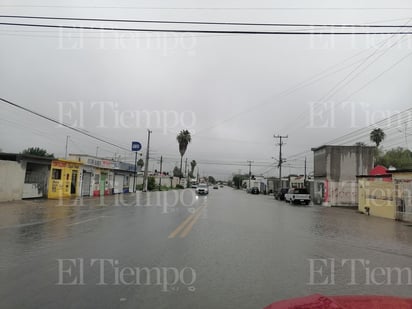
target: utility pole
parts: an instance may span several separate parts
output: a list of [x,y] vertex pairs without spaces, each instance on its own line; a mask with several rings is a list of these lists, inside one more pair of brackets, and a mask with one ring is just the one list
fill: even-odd
[[284,141],[283,143],[282,139],[287,138],[288,138],[288,135],[284,136],[280,135],[274,135],[274,138],[279,138],[279,144],[278,142],[279,148],[279,165],[278,163],[279,171],[279,189],[283,188],[282,187],[282,163],[284,162],[282,156],[282,148]]
[[65,151],[65,159],[67,159],[68,147],[69,137],[71,136],[66,136],[66,140]]
[[143,186],[142,190],[143,192],[147,192],[147,181],[148,175],[149,157],[150,139],[150,134],[153,132],[148,129],[147,131],[148,131],[147,147],[146,152],[146,158],[144,174],[143,182]]
[[[186,162],[187,167],[186,174],[187,172],[186,177],[186,185],[189,189],[190,185],[190,180],[189,173],[188,169],[189,171],[189,167]],[[186,161],[187,163],[187,158]]]
[[96,147],[96,158],[98,155],[98,151],[99,147],[97,145]]
[[162,165],[163,161],[162,163],[163,160],[161,155],[160,160],[160,171],[159,186],[159,191],[161,190],[161,186],[162,174]]
[[249,184],[248,188],[250,189],[251,185],[251,164],[254,162],[249,160],[247,161],[249,165]]
[[307,171],[307,160],[305,156],[304,167],[304,186],[306,189],[306,183],[307,173],[306,169]]
[[188,158],[186,157],[185,161],[185,165],[183,178],[185,178],[186,180],[186,186],[187,188],[187,164]]
[[133,192],[136,192],[136,184],[137,168],[137,151],[135,151],[135,161],[134,170],[133,185]]

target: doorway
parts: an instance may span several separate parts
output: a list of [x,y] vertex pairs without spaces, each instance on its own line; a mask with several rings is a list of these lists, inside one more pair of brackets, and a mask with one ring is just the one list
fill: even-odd
[[71,189],[70,193],[72,194],[76,194],[77,180],[78,175],[77,170],[73,170],[72,172],[71,179]]

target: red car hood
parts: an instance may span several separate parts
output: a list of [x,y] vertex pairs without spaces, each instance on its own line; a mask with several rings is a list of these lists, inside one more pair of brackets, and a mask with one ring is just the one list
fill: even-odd
[[276,302],[264,308],[267,309],[385,309],[412,309],[412,298],[408,299],[386,296],[326,296],[315,294],[315,295]]

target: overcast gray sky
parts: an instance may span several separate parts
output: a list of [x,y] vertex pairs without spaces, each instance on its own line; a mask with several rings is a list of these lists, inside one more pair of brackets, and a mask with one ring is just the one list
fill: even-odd
[[[158,168],[158,157],[164,156],[166,169],[170,170],[180,162],[176,136],[181,129],[190,129],[193,139],[186,153],[188,160],[198,160],[200,173],[226,179],[232,172],[247,172],[246,160],[254,160],[253,174],[278,175],[272,157],[278,157],[278,149],[273,134],[289,135],[284,148],[286,173],[303,173],[303,160],[307,155],[309,171],[312,167],[310,148],[318,146],[411,107],[412,35],[313,36],[309,35],[178,34],[26,28],[0,25],[0,97],[83,130],[126,148],[135,140],[142,142],[145,151],[148,127],[152,130],[150,168]],[[274,23],[307,23],[412,25],[412,4],[408,1],[310,1],[195,1],[101,1],[86,5],[84,1],[26,1],[4,0],[0,2],[0,15],[23,15],[123,19]],[[112,157],[116,154],[130,160],[132,154],[74,132],[0,102],[0,149],[9,152],[18,152],[30,146],[39,146],[59,156],[64,156],[66,136],[70,135],[69,152],[95,154],[97,146],[99,156]],[[26,22],[47,24],[176,29],[268,30],[254,26],[154,25],[27,20],[0,18],[4,22]],[[411,123],[409,119],[392,124],[383,147],[407,146]],[[353,136],[349,143],[360,141],[369,143],[366,131]],[[298,30],[292,27],[282,30]]]

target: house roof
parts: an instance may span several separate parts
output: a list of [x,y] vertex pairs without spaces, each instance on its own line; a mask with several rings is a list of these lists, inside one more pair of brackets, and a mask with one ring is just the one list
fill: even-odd
[[23,160],[28,161],[39,163],[48,164],[50,164],[52,160],[56,159],[55,158],[39,156],[27,154],[15,153],[8,153],[0,152],[0,160],[15,161],[19,162]]
[[381,165],[378,165],[374,167],[369,173],[369,175],[380,175],[387,174],[389,173],[386,167],[385,167]]
[[355,148],[359,147],[366,148],[377,148],[374,146],[368,146],[348,145],[322,145],[322,146],[311,148],[311,150],[315,152],[320,150],[324,148]]
[[393,174],[396,173],[412,173],[412,169],[400,169],[398,170],[389,170],[389,172]]
[[385,178],[392,177],[393,174],[411,173],[412,173],[412,169],[402,169],[400,170],[387,170],[387,172],[382,174],[378,174],[372,175],[374,174],[364,175],[358,175],[355,177],[360,178]]
[[371,175],[358,175],[355,177],[360,178],[391,178],[392,176],[392,174],[388,173],[387,174]]

